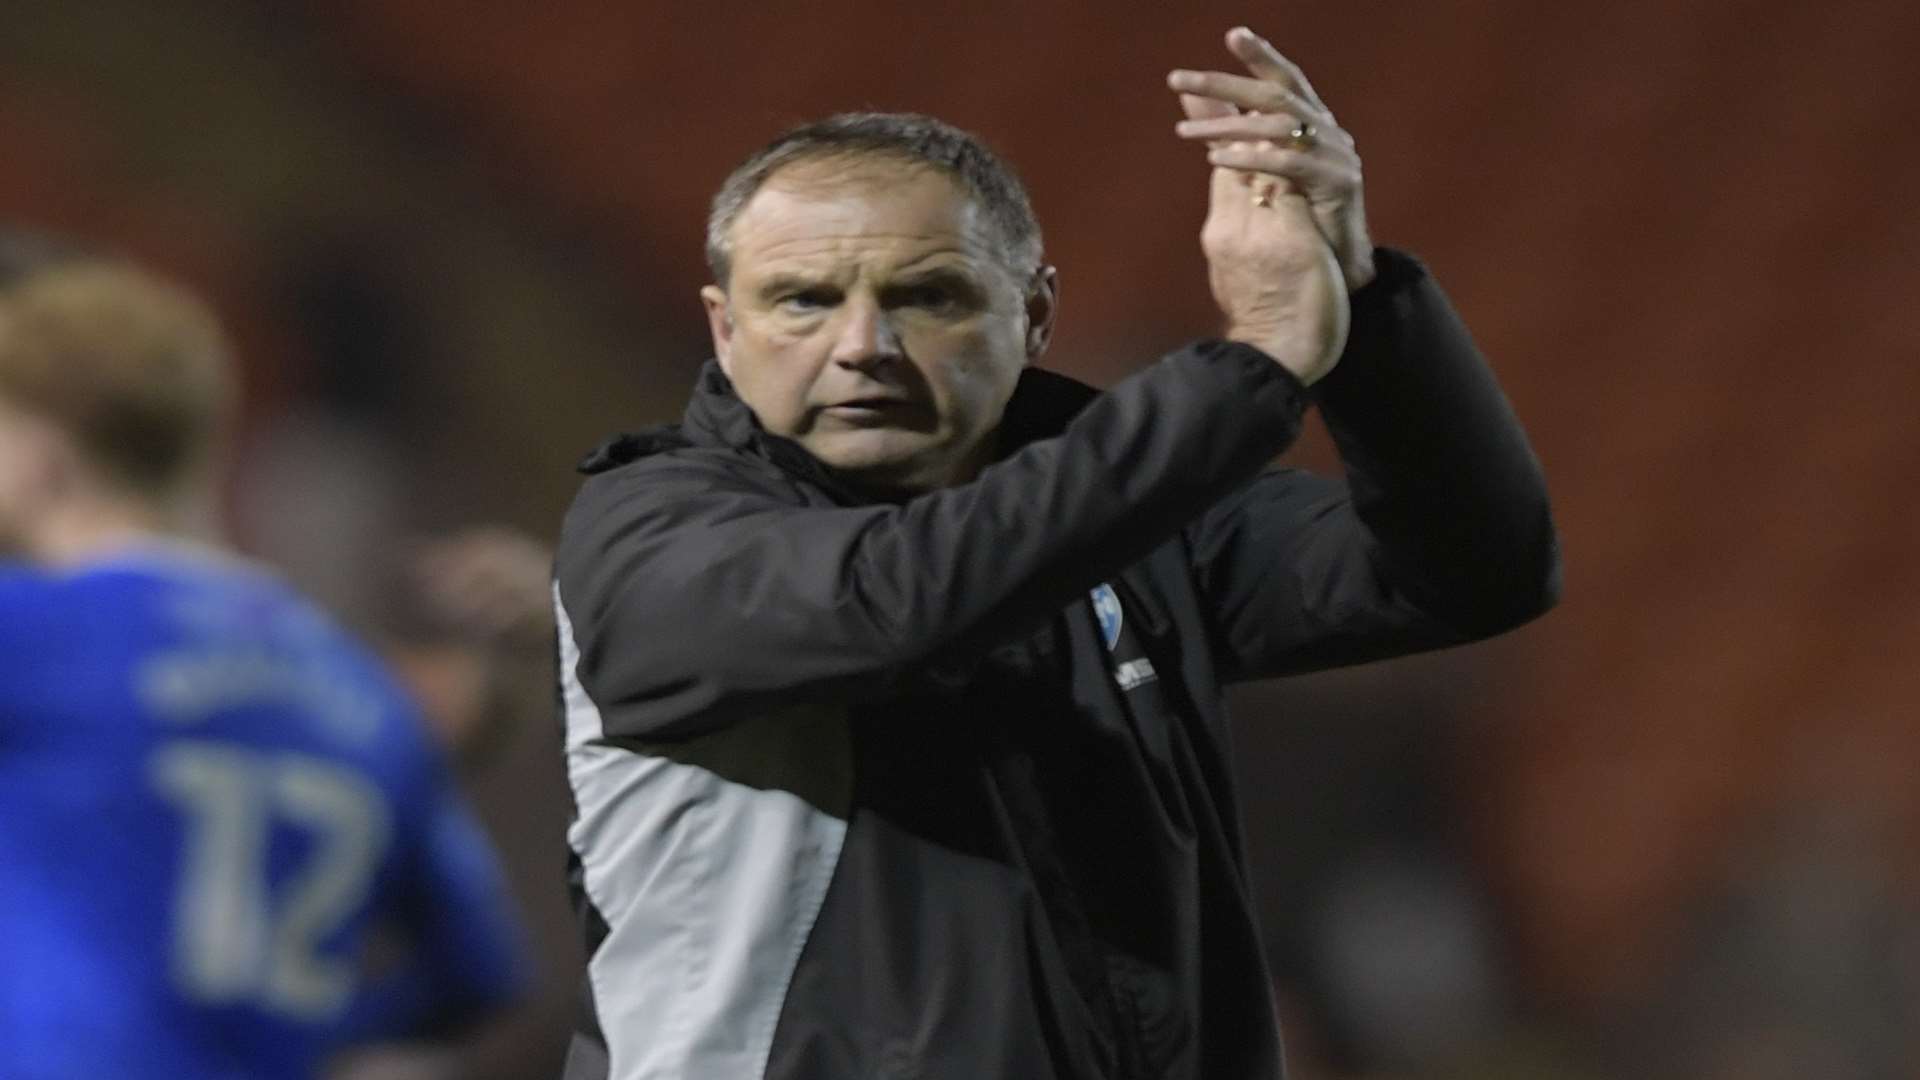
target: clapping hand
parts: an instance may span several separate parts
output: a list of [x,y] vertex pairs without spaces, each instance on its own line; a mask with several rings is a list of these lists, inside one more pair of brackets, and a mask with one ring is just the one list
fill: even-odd
[[1361,203],[1360,166],[1349,135],[1338,126],[1298,69],[1247,28],[1238,28],[1227,34],[1227,46],[1253,75],[1176,69],[1167,79],[1187,114],[1175,129],[1182,138],[1205,142],[1213,169],[1208,214],[1201,236],[1214,297],[1227,318],[1227,336],[1261,347],[1301,380],[1310,384],[1331,369],[1343,348],[1348,324],[1348,292],[1370,282],[1375,271]]

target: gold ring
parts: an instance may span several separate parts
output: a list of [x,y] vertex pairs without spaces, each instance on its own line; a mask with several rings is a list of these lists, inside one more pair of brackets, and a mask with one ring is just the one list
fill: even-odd
[[1310,150],[1318,144],[1318,130],[1313,124],[1303,121],[1288,133],[1287,140],[1289,147],[1303,151]]

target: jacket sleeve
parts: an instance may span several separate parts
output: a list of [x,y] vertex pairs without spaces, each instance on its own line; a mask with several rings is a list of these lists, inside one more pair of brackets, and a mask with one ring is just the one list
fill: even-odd
[[1379,279],[1356,295],[1349,344],[1338,366],[1314,389],[1346,470],[1345,483],[1294,470],[1267,473],[1211,510],[1188,531],[1197,578],[1224,678],[1246,679],[1349,664],[1484,638],[1519,625],[1551,608],[1560,586],[1559,556],[1542,471],[1505,397],[1454,310],[1417,260],[1382,248]]
[[1255,473],[1297,436],[1305,402],[1300,384],[1252,346],[1221,342],[1179,351],[1095,398],[1057,437],[1038,441],[984,470],[975,481],[892,505],[805,508],[780,479],[744,472],[738,456],[692,449],[644,460],[589,480],[564,527],[556,567],[563,658],[610,736],[681,737],[791,705],[854,702],[898,693],[904,681],[937,676],[1010,631],[1046,619],[1076,596],[1161,543]]

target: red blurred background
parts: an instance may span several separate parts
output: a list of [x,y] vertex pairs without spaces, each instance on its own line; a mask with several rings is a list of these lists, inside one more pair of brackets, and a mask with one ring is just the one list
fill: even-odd
[[[382,621],[383,566],[398,539],[485,519],[550,536],[573,489],[570,461],[605,432],[673,418],[706,345],[697,305],[705,199],[733,162],[787,124],[856,106],[929,111],[984,134],[1029,181],[1066,305],[1051,366],[1106,384],[1214,325],[1196,238],[1206,179],[1197,151],[1174,140],[1167,68],[1226,64],[1220,33],[1244,21],[1300,62],[1361,145],[1374,236],[1425,257],[1478,334],[1545,460],[1563,533],[1569,586],[1559,611],[1507,639],[1443,655],[1247,690],[1240,702],[1250,835],[1299,1069],[1306,1075],[1914,1076],[1920,1067],[1919,786],[1920,506],[1905,489],[1920,472],[1920,332],[1909,295],[1916,291],[1920,6],[1879,0],[1810,5],[1754,0],[1564,6],[1497,0],[1328,5],[780,4],[356,0],[261,5],[215,0],[9,5],[0,16],[0,217],[127,249],[210,292],[244,344],[251,395],[231,499],[239,537],[360,622]],[[501,761],[471,779],[553,960],[542,1012],[470,1075],[548,1075],[577,962],[560,895],[561,798],[548,717],[532,714]],[[1328,466],[1323,439],[1299,457]]]

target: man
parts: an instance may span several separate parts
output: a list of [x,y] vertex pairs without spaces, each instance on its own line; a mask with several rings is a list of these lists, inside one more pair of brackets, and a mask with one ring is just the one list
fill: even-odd
[[[491,852],[456,796],[418,714],[372,657],[270,575],[195,540],[212,499],[212,448],[234,396],[225,346],[208,311],[188,295],[118,261],[0,239],[0,913],[0,1075],[21,1080],[91,1077],[307,1077],[349,1042],[434,1035],[500,1006],[520,993],[523,961]],[[370,969],[369,945],[391,956]]]
[[[1238,830],[1222,684],[1470,641],[1518,625],[1552,604],[1558,564],[1541,475],[1518,426],[1464,330],[1417,262],[1368,241],[1353,145],[1295,69],[1249,30],[1227,38],[1252,73],[1174,72],[1189,117],[1179,134],[1215,145],[1204,247],[1227,334],[1180,350],[1102,394],[1028,366],[1048,344],[1056,285],[1018,181],[971,137],[925,117],[852,114],[791,131],[737,169],[716,195],[708,238],[715,283],[702,290],[716,349],[680,426],[615,439],[594,454],[558,545],[556,593],[568,759],[579,814],[569,836],[590,950],[590,1013],[569,1057],[568,1078],[1277,1078],[1282,1062]],[[1347,483],[1263,469],[1297,434],[1310,384],[1345,458]]]

